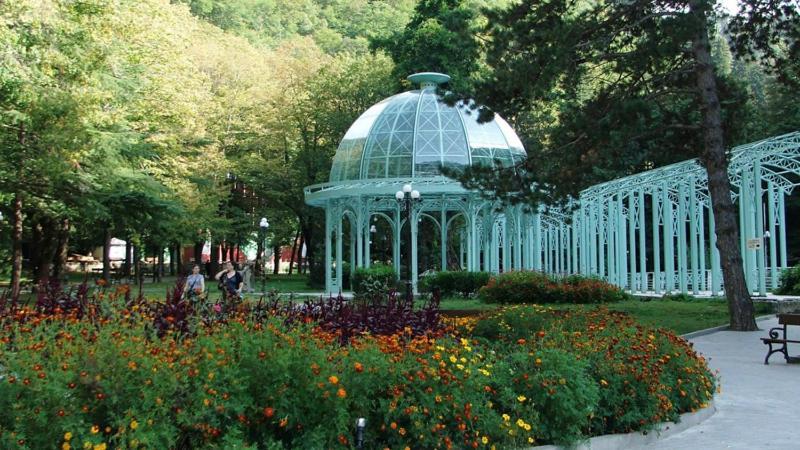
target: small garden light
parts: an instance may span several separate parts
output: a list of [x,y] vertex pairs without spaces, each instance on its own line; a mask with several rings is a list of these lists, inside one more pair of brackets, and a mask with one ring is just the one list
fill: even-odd
[[364,435],[366,424],[366,418],[358,418],[356,421],[356,447],[360,449],[363,448],[364,440]]

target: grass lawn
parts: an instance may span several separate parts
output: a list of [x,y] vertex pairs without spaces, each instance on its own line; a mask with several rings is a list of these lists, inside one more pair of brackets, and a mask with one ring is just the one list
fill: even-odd
[[[683,301],[667,300],[657,300],[643,301],[634,299],[605,305],[611,310],[628,313],[642,323],[670,329],[679,334],[683,334],[729,323],[728,307],[726,301],[722,299],[696,299]],[[441,309],[445,310],[468,310],[483,311],[490,310],[500,305],[486,304],[474,299],[462,299],[457,297],[442,299]],[[757,317],[773,312],[771,305],[763,303],[755,303]],[[598,305],[547,305],[557,309],[590,309],[598,307]]]

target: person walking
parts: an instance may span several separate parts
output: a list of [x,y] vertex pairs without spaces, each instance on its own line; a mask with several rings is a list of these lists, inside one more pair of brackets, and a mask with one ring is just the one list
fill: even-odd
[[241,294],[243,285],[243,279],[240,273],[236,271],[232,262],[227,261],[224,269],[218,273],[215,277],[220,283],[220,289],[224,297],[232,297],[241,298]]
[[193,303],[201,299],[205,292],[205,284],[204,277],[200,272],[200,265],[195,264],[192,269],[192,273],[187,278],[184,287],[184,295]]

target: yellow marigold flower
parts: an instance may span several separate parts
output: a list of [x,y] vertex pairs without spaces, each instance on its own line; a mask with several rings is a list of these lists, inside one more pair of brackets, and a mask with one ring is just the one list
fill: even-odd
[[453,355],[451,355],[449,359],[452,362],[450,363],[455,363],[457,362],[457,358]]
[[100,430],[99,426],[97,425],[93,425],[90,430],[92,434],[97,434]]
[[487,443],[488,445],[489,439],[485,436],[483,436],[481,439],[482,444],[486,445]]
[[68,442],[64,442],[61,447],[62,450],[71,450],[71,447],[69,443]]
[[132,430],[136,430],[138,426],[138,423],[135,419],[131,421],[130,426],[130,427]]
[[528,437],[528,443],[531,443],[531,445],[534,441],[535,440],[531,437]]
[[66,432],[64,435],[64,440],[67,441],[68,441],[72,439],[72,433],[70,432]]
[[524,428],[526,431],[530,431],[532,427],[531,426],[531,425],[526,423],[524,426]]
[[510,421],[510,416],[507,414],[503,414],[502,416],[503,420],[507,422]]
[[519,402],[523,402],[528,399],[523,395],[518,396],[517,398]]
[[525,423],[522,419],[518,419],[516,423],[520,428],[524,428]]
[[93,450],[106,450],[106,448],[107,448],[105,443],[101,443],[101,444],[94,445]]

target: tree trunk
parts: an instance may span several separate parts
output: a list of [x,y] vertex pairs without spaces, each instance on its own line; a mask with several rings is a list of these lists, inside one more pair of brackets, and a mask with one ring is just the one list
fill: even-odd
[[156,284],[158,277],[159,266],[158,247],[155,247],[154,250],[152,264],[152,282]]
[[280,246],[274,246],[273,251],[274,252],[273,257],[274,265],[273,270],[273,274],[276,275],[279,273],[280,265],[280,261],[281,257],[280,252]]
[[185,275],[183,268],[182,269],[183,264],[182,257],[183,257],[182,253],[183,247],[179,243],[175,245],[175,262],[177,274],[179,276]]
[[63,218],[61,221],[60,226],[58,231],[57,246],[53,261],[53,277],[60,279],[65,273],[66,262],[68,258],[69,244],[69,236],[70,222],[68,218]]
[[21,284],[22,266],[22,248],[23,226],[23,215],[22,211],[23,205],[23,198],[21,193],[17,192],[14,197],[13,208],[12,248],[11,294],[12,300],[16,303],[19,297]]
[[196,242],[195,241],[193,250],[194,256],[194,264],[200,265],[202,268],[202,264],[203,260],[202,257],[202,253],[204,246],[204,242]]
[[219,254],[220,248],[219,244],[214,244],[213,240],[210,248],[209,273],[206,275],[210,278],[214,277],[219,271]]
[[58,230],[50,219],[45,219],[36,226],[40,233],[38,249],[35,249],[37,256],[37,261],[35,277],[37,284],[45,283],[49,282],[50,277],[52,270],[58,239],[57,234]]
[[293,241],[292,249],[290,257],[288,272],[291,275],[293,272],[293,268],[295,261],[295,255],[298,251],[298,243],[300,232],[300,230],[297,230],[295,237]]
[[125,258],[123,273],[125,277],[130,279],[132,271],[131,271],[133,260],[133,252],[132,239],[129,235],[126,241]]
[[757,330],[753,303],[746,284],[739,244],[740,237],[737,222],[737,217],[731,197],[731,185],[728,176],[728,162],[724,144],[721,111],[709,43],[707,23],[708,3],[702,0],[691,0],[690,5],[691,12],[697,20],[697,32],[693,39],[692,48],[696,64],[695,69],[696,81],[701,100],[703,119],[704,152],[701,158],[706,168],[708,180],[708,189],[711,199],[715,223],[715,228],[725,291],[728,301],[731,329],[737,331],[750,331]]
[[179,250],[176,245],[171,245],[173,246],[169,246],[170,255],[169,270],[170,276],[175,276],[176,272],[176,256]]
[[107,225],[105,226],[104,235],[102,261],[102,278],[107,281],[110,279],[110,261],[111,233],[111,227]]
[[159,246],[157,248],[158,268],[157,266],[158,275],[157,280],[160,282],[165,274],[164,253],[165,248]]
[[300,274],[304,273],[303,258],[302,252],[305,241],[304,242],[304,237],[302,233],[300,233],[298,248],[297,259],[297,273]]
[[136,279],[139,286],[141,287],[143,280],[143,275],[141,265],[140,245],[139,247],[138,245],[133,247],[133,266]]
[[29,265],[34,279],[38,279],[39,267],[43,258],[43,228],[41,221],[41,219],[36,219],[34,215],[29,215],[29,220],[31,224],[31,237],[28,250],[28,255]]

